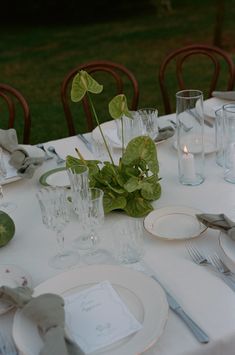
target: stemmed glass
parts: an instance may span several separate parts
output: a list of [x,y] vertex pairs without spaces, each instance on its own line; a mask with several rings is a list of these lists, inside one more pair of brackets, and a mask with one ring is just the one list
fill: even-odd
[[7,201],[6,202],[4,197],[2,184],[5,180],[7,175],[7,171],[4,159],[3,149],[0,146],[0,198],[3,202],[0,203],[0,209],[5,212],[8,213],[13,212],[16,208],[17,207],[15,203],[13,202]]
[[59,269],[65,269],[70,267],[78,263],[79,257],[77,253],[69,250],[65,250],[64,245],[64,236],[63,232],[65,228],[69,221],[69,211],[67,197],[66,188],[58,187],[46,187],[39,190],[36,195],[40,206],[42,216],[42,220],[45,226],[52,231],[56,232],[56,237],[59,249],[59,252],[49,260],[49,264],[53,267]]
[[100,263],[107,262],[111,257],[109,253],[104,249],[99,249],[98,246],[100,241],[99,232],[104,222],[104,218],[103,199],[104,193],[101,189],[97,188],[90,188],[88,191],[88,196],[85,207],[83,211],[83,215],[84,227],[86,229],[88,241],[88,245],[87,252],[84,257],[84,261],[88,264],[95,263]]

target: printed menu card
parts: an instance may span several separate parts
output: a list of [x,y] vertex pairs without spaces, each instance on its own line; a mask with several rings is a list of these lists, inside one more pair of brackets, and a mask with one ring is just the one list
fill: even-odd
[[118,294],[112,286],[109,281],[104,281],[94,286],[77,293],[65,297],[66,323],[68,327],[70,335],[86,354],[87,354],[109,345],[140,330],[142,326],[130,312],[129,310]]

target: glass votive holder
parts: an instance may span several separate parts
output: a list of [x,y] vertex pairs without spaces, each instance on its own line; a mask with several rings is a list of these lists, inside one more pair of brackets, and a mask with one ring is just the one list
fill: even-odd
[[129,264],[139,262],[142,258],[144,254],[144,236],[143,221],[135,218],[130,218],[119,222],[115,225],[114,232],[114,244],[115,250],[114,254],[119,263]]
[[221,106],[221,108],[215,111],[215,138],[216,156],[216,162],[219,166],[223,167],[224,156],[223,151],[223,109]]
[[141,118],[143,124],[144,134],[148,135],[150,138],[155,139],[158,134],[158,110],[154,108],[142,108],[144,109],[140,109],[137,111]]
[[193,186],[201,184],[205,180],[204,171],[204,143],[203,139],[204,133],[204,124],[203,101],[203,93],[198,90],[184,90],[176,93],[176,134],[177,140],[176,142],[178,154],[178,174],[180,183]]
[[229,182],[231,183],[235,183],[235,105],[233,104],[227,104],[223,106],[223,139],[224,161],[224,179]]

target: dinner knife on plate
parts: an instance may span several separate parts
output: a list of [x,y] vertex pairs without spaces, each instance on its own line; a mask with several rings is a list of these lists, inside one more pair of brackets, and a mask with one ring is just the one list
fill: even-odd
[[185,323],[191,331],[195,336],[199,342],[205,344],[209,342],[209,338],[207,334],[201,329],[183,309],[177,301],[166,289],[153,273],[151,277],[151,278],[159,283],[165,292],[170,309],[176,313]]

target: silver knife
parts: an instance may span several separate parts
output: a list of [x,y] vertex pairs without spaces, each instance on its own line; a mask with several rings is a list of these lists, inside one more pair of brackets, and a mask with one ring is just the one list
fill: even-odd
[[87,140],[83,134],[78,134],[77,137],[80,138],[87,148],[91,153],[93,152],[92,149],[92,144]]
[[176,300],[165,288],[157,278],[155,275],[151,275],[151,278],[158,282],[161,286],[165,292],[170,309],[176,313],[185,323],[191,331],[195,336],[199,342],[205,344],[209,342],[209,338],[207,334],[188,316],[180,305]]
[[235,99],[235,91],[213,91],[212,94],[212,96],[218,98],[228,100],[234,101]]

